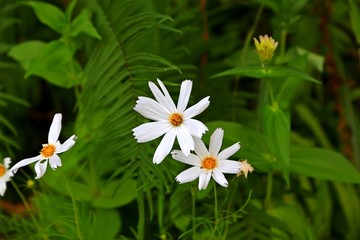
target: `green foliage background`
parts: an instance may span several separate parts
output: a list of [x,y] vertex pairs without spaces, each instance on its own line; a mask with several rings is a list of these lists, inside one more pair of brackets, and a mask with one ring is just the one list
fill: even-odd
[[[44,141],[54,113],[60,112],[64,115],[61,141],[75,133],[79,138],[71,150],[61,155],[63,166],[55,171],[49,169],[43,178],[34,181],[33,166],[22,168],[8,185],[6,195],[0,199],[0,239],[326,239],[358,239],[360,235],[360,145],[359,118],[360,88],[359,81],[360,3],[356,0],[308,0],[186,0],[180,1],[136,0],[20,1],[0,0],[0,156],[11,156],[13,163],[35,155]],[[180,185],[173,179],[186,167],[168,157],[159,165],[152,164],[152,156],[160,140],[140,144],[133,138],[131,129],[147,121],[133,110],[138,96],[151,96],[147,82],[162,79],[172,96],[178,96],[180,82],[192,78],[194,85],[190,102],[194,104],[203,97],[210,96],[210,107],[198,117],[210,128],[203,140],[208,143],[210,134],[219,126],[226,131],[223,148],[240,141],[242,147],[233,159],[247,159],[256,169],[248,178],[228,176],[229,188],[211,184],[204,192],[197,189],[197,181]],[[253,45],[253,38],[266,33],[279,42],[270,72],[263,72]]]

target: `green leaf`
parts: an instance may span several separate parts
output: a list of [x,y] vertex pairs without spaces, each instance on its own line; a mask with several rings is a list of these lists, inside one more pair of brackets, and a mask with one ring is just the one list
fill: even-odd
[[13,47],[8,54],[19,62],[26,71],[25,77],[28,77],[32,75],[40,76],[51,83],[58,86],[68,88],[81,83],[84,78],[83,72],[78,62],[73,59],[73,51],[65,43],[60,40],[47,43],[36,41],[27,42]]
[[39,56],[40,56],[42,50],[46,44],[46,43],[39,41],[28,41],[23,43],[22,43],[15,46],[11,48],[8,54],[11,57],[18,61],[25,70],[28,70],[31,61],[35,58]]
[[289,183],[288,174],[290,162],[289,154],[290,150],[290,118],[289,113],[282,110],[275,102],[272,106],[266,105],[263,109],[263,120],[264,132],[267,143],[271,151],[276,158],[279,162],[283,172],[286,181]]
[[81,33],[84,33],[92,37],[99,39],[101,39],[101,38],[97,31],[89,19],[90,13],[88,9],[83,9],[79,15],[71,22],[71,28],[70,32],[71,36],[76,36]]
[[296,68],[288,66],[272,66],[267,69],[264,68],[260,65],[248,65],[250,66],[245,66],[231,69],[215,75],[212,77],[218,77],[234,75],[235,76],[244,76],[256,78],[281,78],[292,77],[312,82],[319,83],[320,82],[306,73]]
[[65,29],[66,23],[65,14],[58,8],[54,5],[42,2],[29,2],[23,3],[33,8],[37,17],[40,21],[59,33],[63,33],[64,27]]
[[113,210],[101,209],[95,209],[94,212],[94,222],[91,237],[92,239],[96,239],[109,240],[116,239],[117,234],[120,232],[122,222],[120,217],[119,214],[118,210],[114,209]]
[[[209,129],[209,133],[212,133],[215,129],[220,127],[224,129],[224,141],[222,149],[235,143],[236,142],[240,142],[241,148],[237,154],[242,159],[247,159],[257,170],[268,172],[271,168],[275,168],[272,166],[275,162],[274,156],[271,153],[262,134],[244,126],[243,125],[231,122],[219,121],[215,121],[206,123]],[[203,137],[205,142],[208,142],[210,134],[207,134]]]
[[137,181],[130,179],[119,179],[121,180],[112,181],[105,186],[101,191],[98,196],[95,197],[92,202],[95,207],[106,208],[114,208],[122,206],[127,204],[136,198],[137,187],[136,189]]
[[313,232],[308,222],[308,220],[298,209],[293,206],[283,204],[285,205],[278,205],[270,209],[269,214],[282,221],[291,229],[291,234],[292,232],[293,238],[291,239],[303,239],[301,240],[315,239],[314,233]]
[[331,150],[318,148],[302,147],[293,147],[291,150],[291,159],[290,172],[302,174],[306,176],[327,180],[349,183],[360,183],[360,172],[342,155],[338,153]]

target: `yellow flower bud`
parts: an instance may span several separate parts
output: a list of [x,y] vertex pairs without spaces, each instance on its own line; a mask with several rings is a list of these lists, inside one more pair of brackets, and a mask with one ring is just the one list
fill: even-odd
[[268,35],[262,36],[260,35],[258,41],[255,37],[254,39],[255,47],[261,62],[261,63],[266,65],[271,62],[272,57],[274,56],[274,52],[278,44],[272,37],[268,37]]

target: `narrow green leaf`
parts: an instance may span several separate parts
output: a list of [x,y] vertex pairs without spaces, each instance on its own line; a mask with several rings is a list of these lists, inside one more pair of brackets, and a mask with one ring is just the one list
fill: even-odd
[[349,6],[350,13],[350,17],[352,26],[356,40],[357,43],[360,44],[360,30],[359,25],[360,27],[360,10],[358,6],[358,1],[350,0],[349,1],[350,8]]
[[342,155],[338,153],[331,150],[318,148],[302,147],[293,147],[291,150],[291,159],[290,172],[302,174],[306,176],[327,180],[350,183],[360,183],[360,174],[358,170]]
[[298,79],[310,81],[311,82],[320,83],[322,83],[317,80],[303,71],[300,70],[296,68],[288,66],[271,66],[271,67],[267,73],[267,77],[270,78],[287,77],[291,77],[298,78]]
[[271,151],[276,158],[279,162],[283,172],[286,181],[289,183],[289,172],[290,160],[289,156],[290,152],[290,118],[289,113],[282,110],[275,102],[272,106],[266,105],[263,110],[263,124],[265,137],[269,147]]
[[40,21],[59,33],[62,33],[64,28],[65,28],[66,22],[65,15],[60,9],[55,6],[54,5],[42,2],[34,2],[30,1],[30,2],[23,3],[33,8],[37,17]]
[[264,68],[260,65],[249,65],[247,66],[239,67],[228,70],[215,75],[212,77],[233,76],[245,76],[255,78],[282,78],[291,77],[299,79],[317,83],[322,83],[317,80],[311,76],[304,72],[296,68],[288,66],[272,66],[267,69]]
[[225,71],[215,75],[212,77],[232,76],[244,76],[256,78],[262,78],[266,77],[266,73],[264,68],[260,65],[256,64],[258,65],[251,65],[239,67],[228,70]]

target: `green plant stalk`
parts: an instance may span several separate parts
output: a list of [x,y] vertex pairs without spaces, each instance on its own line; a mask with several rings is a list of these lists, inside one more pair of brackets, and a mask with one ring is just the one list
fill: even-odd
[[32,220],[37,229],[38,229],[39,233],[41,232],[41,229],[33,214],[33,213],[26,199],[14,181],[11,181],[11,183],[13,186],[15,190],[21,199],[25,207],[29,213]]
[[213,181],[214,189],[214,216],[215,222],[213,230],[213,232],[212,236],[215,236],[217,231],[219,221],[218,214],[218,203],[217,194],[216,183],[217,182]]
[[138,191],[137,197],[138,209],[139,214],[137,230],[137,239],[142,240],[146,239],[145,238],[145,208],[143,199],[143,195],[141,191]]
[[192,239],[196,239],[196,186],[192,186],[191,188],[192,202]]
[[[263,5],[262,5],[259,7],[252,25],[246,36],[241,54],[237,64],[236,65],[242,64],[245,58],[245,54],[247,53],[248,49],[256,28],[259,22],[260,18],[262,14],[263,9]],[[235,103],[237,98],[237,94],[239,82],[239,77],[236,77],[234,85],[233,98],[233,105],[235,106]],[[236,114],[237,112],[235,107],[234,109],[233,114],[232,119],[233,117],[233,121],[236,121]]]
[[266,195],[265,197],[264,204],[265,210],[267,210],[271,209],[271,201],[272,195],[273,179],[273,173],[271,172],[270,171],[267,177]]
[[71,189],[64,172],[61,170],[60,170],[64,179],[70,195],[72,203],[74,215],[74,219],[77,231],[78,239],[81,240],[83,239],[80,229],[79,222],[78,210],[77,209],[75,200]]

